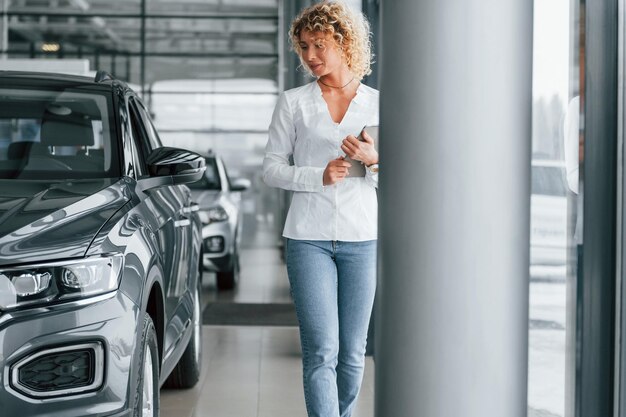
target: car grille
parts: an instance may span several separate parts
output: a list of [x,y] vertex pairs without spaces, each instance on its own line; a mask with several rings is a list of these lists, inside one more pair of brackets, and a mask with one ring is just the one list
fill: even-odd
[[103,378],[103,349],[100,343],[85,344],[47,349],[24,358],[12,367],[12,384],[14,389],[32,397],[46,397],[75,394],[100,388]]

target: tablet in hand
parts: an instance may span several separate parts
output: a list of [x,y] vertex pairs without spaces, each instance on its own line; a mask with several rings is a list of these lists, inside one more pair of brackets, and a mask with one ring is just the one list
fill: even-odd
[[[354,160],[346,156],[344,160],[348,162],[352,165],[346,177],[364,177],[366,174],[366,168],[364,164],[360,161]],[[378,126],[366,126],[361,130],[366,132],[374,141],[375,148],[378,150]],[[363,141],[362,131],[357,138],[358,140]]]

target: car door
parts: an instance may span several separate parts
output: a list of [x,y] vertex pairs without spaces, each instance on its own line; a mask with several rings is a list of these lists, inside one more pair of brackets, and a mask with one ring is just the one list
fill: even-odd
[[[191,210],[191,199],[189,189],[181,185],[172,185],[159,187],[148,191],[149,195],[145,202],[156,215],[154,232],[160,245],[165,297],[165,311],[164,360],[167,360],[181,339],[193,316],[193,300],[188,290],[189,269],[191,254],[191,221],[189,217]],[[132,98],[129,101],[129,116],[133,125],[133,132],[136,133],[138,150],[144,162],[151,151],[162,146],[147,112],[139,100]]]

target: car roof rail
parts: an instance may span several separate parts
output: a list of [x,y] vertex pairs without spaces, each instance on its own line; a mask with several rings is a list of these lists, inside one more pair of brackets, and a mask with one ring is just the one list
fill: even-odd
[[98,70],[96,74],[94,81],[98,83],[100,82],[113,80],[115,79],[111,74],[106,71],[102,70]]

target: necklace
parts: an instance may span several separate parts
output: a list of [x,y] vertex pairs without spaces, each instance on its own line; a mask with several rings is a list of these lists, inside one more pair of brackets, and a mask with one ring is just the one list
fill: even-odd
[[354,82],[355,77],[354,77],[344,85],[342,86],[335,86],[329,85],[325,83],[319,77],[318,80],[319,82],[324,85],[331,88],[342,89],[348,86],[353,80]]

